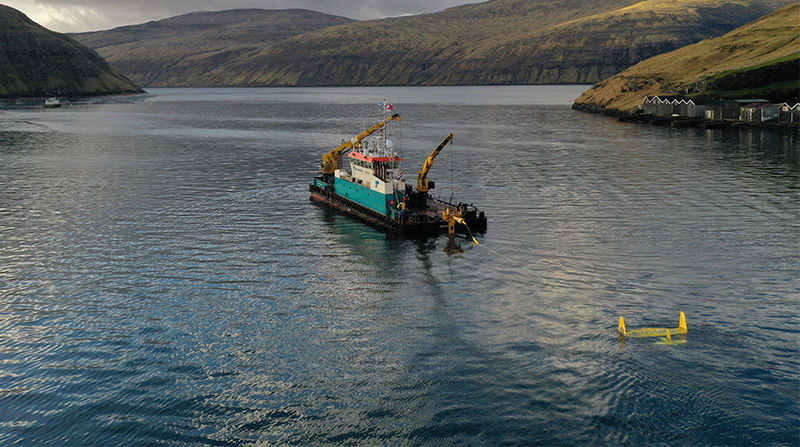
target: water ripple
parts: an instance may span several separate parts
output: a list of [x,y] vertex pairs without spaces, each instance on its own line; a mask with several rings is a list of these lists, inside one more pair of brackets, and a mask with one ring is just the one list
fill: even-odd
[[[450,89],[413,91],[395,136],[409,169],[427,156],[446,128],[456,132],[456,141],[435,163],[436,195],[464,197],[487,211],[490,226],[477,247],[460,240],[462,253],[447,252],[445,238],[411,240],[389,237],[344,216],[309,203],[305,185],[331,143],[359,131],[368,108],[335,91],[314,91],[315,104],[297,100],[296,91],[250,90],[242,102],[242,92],[167,91],[153,102],[89,103],[53,114],[21,109],[0,116],[0,350],[0,444],[35,445],[687,445],[797,445],[798,397],[798,217],[800,176],[796,139],[749,133],[643,127],[572,112],[567,106],[521,105],[516,93],[511,107],[486,99],[454,107],[429,99]],[[686,311],[690,329],[683,344],[657,345],[650,340],[618,340],[616,319],[623,315],[632,327],[673,326],[679,310]]]

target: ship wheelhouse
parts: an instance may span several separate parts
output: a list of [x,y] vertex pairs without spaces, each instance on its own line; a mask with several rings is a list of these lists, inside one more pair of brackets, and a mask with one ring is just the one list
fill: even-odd
[[389,156],[380,156],[376,157],[358,152],[350,152],[349,156],[351,164],[351,172],[354,177],[365,178],[365,176],[372,176],[385,183],[390,182],[396,178],[396,172],[400,167],[402,160],[399,156],[395,155]]
[[354,151],[347,154],[350,161],[350,169],[339,169],[335,171],[336,191],[347,198],[385,215],[393,215],[397,212],[396,205],[402,202],[406,191],[406,181],[398,178],[402,160],[397,154],[385,152],[381,153],[366,151]]

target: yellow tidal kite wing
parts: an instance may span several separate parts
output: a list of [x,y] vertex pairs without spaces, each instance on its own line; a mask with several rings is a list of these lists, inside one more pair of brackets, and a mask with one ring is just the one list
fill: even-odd
[[619,317],[619,326],[618,330],[620,335],[627,337],[666,337],[667,341],[671,341],[671,336],[686,334],[687,330],[685,315],[681,310],[679,320],[679,326],[676,328],[648,328],[636,329],[628,331],[626,329],[623,317]]

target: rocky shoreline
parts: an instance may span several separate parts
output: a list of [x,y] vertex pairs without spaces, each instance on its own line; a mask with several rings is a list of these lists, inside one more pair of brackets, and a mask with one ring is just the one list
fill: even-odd
[[791,123],[771,121],[763,122],[723,121],[694,117],[662,117],[645,114],[640,110],[634,113],[626,112],[615,109],[607,109],[596,105],[574,103],[572,109],[584,112],[599,114],[606,116],[615,117],[622,122],[647,123],[653,125],[677,128],[682,127],[690,127],[712,129],[747,129],[773,131],[783,133],[800,133],[800,123]]

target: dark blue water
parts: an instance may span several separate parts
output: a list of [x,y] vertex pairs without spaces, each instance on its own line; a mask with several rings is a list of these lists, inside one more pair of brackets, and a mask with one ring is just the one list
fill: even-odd
[[[744,130],[674,129],[636,125],[572,111],[569,105],[584,87],[186,90],[157,90],[149,97],[86,101],[59,109],[5,108],[0,115],[0,444],[37,446],[238,445],[788,445],[800,445],[800,162],[798,137]],[[438,195],[473,202],[487,212],[490,227],[477,246],[460,239],[460,250],[448,250],[446,237],[416,241],[393,238],[309,202],[307,185],[324,153],[376,121],[376,103],[387,95],[404,120],[391,134],[411,176],[448,132],[457,135],[430,171]],[[624,316],[629,328],[677,325],[679,311],[686,312],[689,330],[683,344],[662,345],[651,339],[618,339],[617,318]]]

